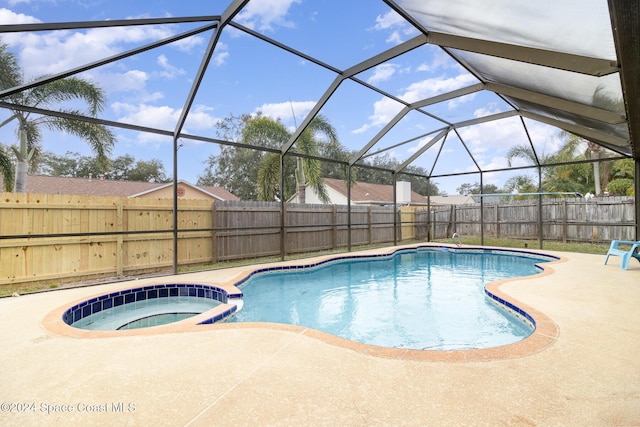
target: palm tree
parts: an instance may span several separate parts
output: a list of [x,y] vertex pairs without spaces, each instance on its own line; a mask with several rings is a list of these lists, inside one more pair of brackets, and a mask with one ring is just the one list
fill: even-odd
[[[87,141],[96,155],[99,166],[106,170],[108,158],[116,138],[111,131],[102,125],[57,117],[40,115],[11,108],[11,116],[0,124],[0,128],[17,119],[19,147],[11,147],[16,157],[15,182],[13,178],[13,169],[6,150],[0,150],[0,172],[4,176],[5,191],[11,191],[11,186],[15,184],[14,191],[23,194],[26,190],[27,170],[38,160],[42,138],[41,129],[61,131],[77,136]],[[69,77],[32,88],[6,97],[14,104],[33,107],[48,108],[69,101],[83,101],[88,106],[86,113],[76,109],[59,108],[63,112],[76,115],[88,115],[95,117],[105,106],[106,100],[101,89],[94,84],[81,78]],[[23,83],[22,73],[14,55],[8,51],[6,44],[0,43],[0,90],[18,86]]]
[[[285,182],[285,188],[280,189],[280,163],[279,154],[271,153],[264,156],[259,166],[258,173],[258,198],[262,200],[273,200],[277,197],[287,198],[297,191],[300,203],[304,203],[306,199],[305,194],[307,185],[313,186],[321,201],[328,203],[330,200],[322,179],[322,169],[320,161],[306,157],[297,157],[294,167],[293,162],[285,162],[284,176],[294,175],[296,184],[294,188],[291,178]],[[243,131],[243,139],[247,143],[278,148],[285,144],[291,136],[283,124],[266,117],[259,117],[248,122]],[[295,151],[306,156],[319,156],[319,137],[324,137],[329,140],[329,144],[337,144],[337,133],[324,116],[317,116],[309,124],[297,140],[295,144]]]

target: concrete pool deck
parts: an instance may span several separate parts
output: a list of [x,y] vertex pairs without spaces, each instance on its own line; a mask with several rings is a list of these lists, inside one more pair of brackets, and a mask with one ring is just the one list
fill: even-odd
[[547,316],[558,327],[552,342],[533,352],[476,360],[438,361],[371,353],[328,341],[309,329],[258,325],[210,325],[195,333],[188,330],[121,336],[82,338],[52,332],[43,323],[49,314],[74,301],[120,288],[163,282],[188,282],[227,283],[251,270],[245,267],[55,291],[0,299],[0,362],[2,366],[0,425],[191,425],[196,426],[227,425],[349,425],[420,425],[627,426],[640,424],[640,263],[631,263],[628,270],[621,270],[619,257],[611,258],[605,267],[603,255],[544,252],[566,258],[550,265],[554,273],[500,283],[500,291]]

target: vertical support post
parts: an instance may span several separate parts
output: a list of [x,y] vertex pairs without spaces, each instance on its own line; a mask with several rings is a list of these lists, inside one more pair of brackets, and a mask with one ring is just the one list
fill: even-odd
[[173,196],[173,222],[172,226],[173,246],[173,275],[178,274],[178,151],[179,147],[177,134],[174,134],[173,141],[173,190],[172,188]]
[[568,208],[566,199],[562,199],[562,209],[563,223],[562,238],[562,242],[565,243],[567,242],[568,230]]
[[212,263],[215,264],[218,262],[217,237],[217,230],[216,232],[217,224],[217,214],[216,203],[215,200],[212,204]]
[[392,174],[393,196],[393,208],[394,216],[393,214],[394,222],[393,220],[394,234],[394,246],[397,246],[398,238],[398,219],[397,202],[396,175],[394,171]]
[[371,205],[369,205],[367,209],[367,213],[368,231],[368,244],[373,244],[373,209]]
[[497,203],[494,205],[495,209],[495,219],[496,232],[495,234],[497,240],[500,236],[500,232],[499,213],[499,203]]
[[480,226],[481,246],[484,246],[484,228],[485,230],[484,223],[484,206],[483,187],[484,187],[483,182],[483,174],[484,173],[480,172],[480,196],[481,194],[480,201]]
[[458,206],[456,205],[452,205],[453,207],[453,232],[454,234],[457,233],[457,214]]
[[332,244],[332,249],[337,249],[338,245],[338,235],[337,214],[337,207],[334,203],[332,206],[332,238],[331,236]]
[[640,158],[636,158],[634,161],[635,171],[634,177],[635,185],[634,184],[635,196],[634,198],[635,202],[635,233],[634,233],[636,241],[640,241]]
[[543,249],[543,219],[542,192],[542,169],[540,165],[537,166],[538,172],[538,223],[539,245],[539,249]]
[[280,153],[279,159],[280,173],[280,215],[281,213],[280,222],[280,237],[281,243],[280,248],[281,256],[281,260],[284,261],[286,253],[285,242],[286,242],[285,229],[285,213],[284,180],[284,154]]
[[348,165],[347,168],[347,224],[348,246],[348,252],[351,252],[352,248],[351,223],[351,181],[352,177],[351,170],[351,165]]
[[[431,187],[429,184],[427,187],[427,217],[426,232],[427,236],[426,241],[429,242],[431,241],[431,215],[432,217],[431,208],[431,198],[430,200],[431,192]],[[429,177],[428,180],[428,185],[430,182]]]
[[123,200],[122,198],[118,198],[116,214],[116,224],[118,235],[117,234],[116,251],[116,275],[120,278],[123,274],[123,263],[124,251],[123,236],[122,232],[124,231],[124,218]]

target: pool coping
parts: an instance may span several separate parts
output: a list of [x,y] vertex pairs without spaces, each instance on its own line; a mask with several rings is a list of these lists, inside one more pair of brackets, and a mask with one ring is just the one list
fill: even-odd
[[[554,255],[555,260],[549,261],[540,265],[542,271],[536,275],[497,280],[486,285],[485,290],[497,297],[521,309],[535,320],[535,328],[531,335],[518,342],[501,346],[481,349],[447,350],[421,350],[390,348],[360,343],[302,326],[260,322],[198,324],[205,320],[229,310],[232,305],[223,303],[213,309],[184,320],[164,325],[137,329],[114,331],[102,331],[79,329],[66,324],[62,319],[64,312],[73,306],[86,300],[104,295],[105,291],[77,299],[61,306],[48,313],[40,323],[47,331],[56,335],[77,339],[84,338],[97,339],[177,333],[200,333],[208,330],[225,329],[261,328],[288,331],[314,338],[335,346],[377,357],[404,360],[444,362],[455,362],[488,361],[523,357],[541,352],[555,343],[560,333],[558,325],[550,318],[540,311],[522,301],[515,299],[500,289],[503,284],[515,281],[534,280],[553,274],[552,265],[568,261],[565,257]],[[196,281],[179,280],[175,277],[158,279],[153,284],[188,282],[218,287],[230,293],[241,292],[237,286],[257,272],[276,269],[303,268],[341,259],[391,255],[397,251],[424,248],[475,249],[497,250],[508,253],[538,254],[549,258],[549,255],[533,250],[525,250],[479,246],[435,244],[423,243],[342,254],[326,255],[296,260],[272,263],[255,266],[237,273],[225,282],[200,280]],[[131,281],[107,292],[108,293],[133,288]]]

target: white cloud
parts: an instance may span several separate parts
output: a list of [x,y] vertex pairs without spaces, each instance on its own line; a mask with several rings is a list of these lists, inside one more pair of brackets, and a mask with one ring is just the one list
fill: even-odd
[[192,51],[195,47],[200,46],[205,44],[205,39],[201,36],[197,36],[192,36],[184,39],[178,40],[170,45],[177,47],[180,51],[188,52]]
[[315,106],[316,102],[312,101],[299,101],[291,102],[287,101],[287,102],[264,104],[255,110],[256,114],[259,110],[262,114],[275,120],[279,119],[286,123],[294,123],[294,112],[295,114],[295,122],[299,125],[305,118],[313,107]]
[[352,131],[355,134],[361,134],[372,128],[384,126],[404,107],[399,103],[387,97],[375,102],[373,106],[374,110],[373,114],[369,117],[369,121],[359,128]]
[[172,79],[179,75],[183,75],[186,74],[185,70],[174,66],[169,63],[169,61],[165,55],[161,55],[157,58],[157,62],[163,70],[160,73],[161,76],[168,79]]
[[418,33],[416,32],[418,31],[393,10],[389,10],[386,14],[377,16],[375,24],[373,28],[379,31],[390,31],[390,33],[386,40],[387,43],[396,44],[400,44],[404,39]]
[[91,80],[100,82],[100,87],[107,88],[109,92],[139,92],[143,90],[150,76],[146,72],[138,70],[130,70],[123,73],[100,72],[93,70],[87,74]]
[[[124,123],[130,123],[142,126],[166,130],[173,131],[181,115],[182,109],[176,109],[166,105],[158,106],[143,104],[132,104],[117,102],[111,105],[112,110],[120,117],[116,120]],[[186,119],[184,133],[189,133],[189,129],[200,130],[208,130],[214,128],[219,119],[212,115],[212,108],[202,105],[194,105]],[[142,133],[138,137],[139,143],[145,143],[153,141],[167,141],[166,136]]]
[[215,66],[220,66],[227,62],[226,61],[230,54],[228,50],[228,46],[223,42],[219,42],[216,46],[212,60]]
[[[455,90],[477,81],[472,75],[465,73],[454,77],[442,78],[433,78],[420,81],[412,84],[406,88],[404,93],[398,97],[408,102],[415,102],[440,94]],[[402,105],[391,99],[385,97],[380,100],[375,102],[373,106],[374,111],[367,123],[352,131],[355,134],[360,134],[372,128],[386,125],[402,108]]]
[[409,102],[415,102],[437,95],[449,92],[477,82],[477,79],[469,73],[465,73],[452,77],[440,77],[427,79],[411,84],[406,90],[404,94],[399,97]]
[[243,25],[253,29],[273,31],[275,26],[288,27],[295,27],[294,23],[285,19],[292,4],[299,4],[303,0],[252,0],[246,5],[240,13],[236,16],[236,20]]
[[375,84],[380,82],[389,80],[395,73],[398,65],[390,64],[382,64],[375,67],[373,75],[366,81],[371,84]]
[[376,23],[373,29],[380,30],[387,30],[392,28],[399,27],[407,22],[397,13],[393,10],[389,10],[386,14],[382,15],[378,15],[376,19]]
[[433,46],[429,51],[430,53],[429,57],[431,62],[426,62],[422,63],[417,67],[417,71],[432,72],[442,69],[449,69],[453,67],[458,68],[460,67],[459,64],[452,60],[443,50],[438,47]]
[[[28,15],[20,14],[14,12],[8,9],[4,8],[0,8],[0,22],[4,25],[24,24],[33,23],[40,23],[41,21],[34,17]],[[12,6],[19,2],[10,3]],[[5,36],[3,34],[3,39]]]

